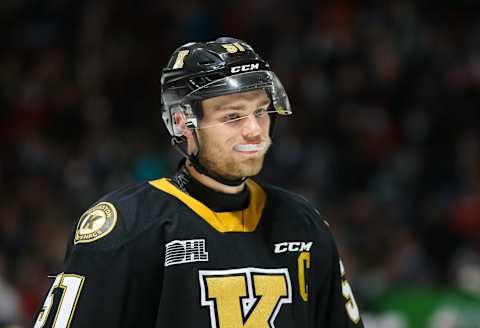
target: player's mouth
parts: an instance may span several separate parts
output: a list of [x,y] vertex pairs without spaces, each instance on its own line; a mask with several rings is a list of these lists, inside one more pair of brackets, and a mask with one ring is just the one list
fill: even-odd
[[266,148],[266,144],[265,142],[261,142],[259,143],[253,143],[237,144],[234,146],[234,150],[243,154],[254,154],[264,150]]

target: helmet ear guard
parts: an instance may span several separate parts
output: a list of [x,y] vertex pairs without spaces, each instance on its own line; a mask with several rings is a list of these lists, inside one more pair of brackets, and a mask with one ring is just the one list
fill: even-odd
[[169,106],[163,105],[162,116],[163,121],[169,132],[172,137],[184,137],[184,128],[196,129],[199,115],[195,115],[192,109],[190,104],[176,104],[178,105]]
[[180,105],[173,107],[171,110],[171,117],[172,123],[173,135],[177,137],[183,137],[184,135],[184,131],[187,126],[187,120],[185,115],[184,110],[181,105]]
[[180,111],[178,111],[172,115],[174,119],[173,126],[173,132],[174,136],[179,137],[183,136],[183,134],[184,120],[181,120],[177,117],[175,116],[180,115],[184,118],[184,116],[182,112]]

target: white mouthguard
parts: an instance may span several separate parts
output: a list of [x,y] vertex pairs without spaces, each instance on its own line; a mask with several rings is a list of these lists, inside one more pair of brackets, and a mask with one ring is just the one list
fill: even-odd
[[234,146],[234,150],[239,151],[247,152],[250,151],[259,151],[264,149],[265,145],[264,143],[259,143],[257,144],[238,144]]

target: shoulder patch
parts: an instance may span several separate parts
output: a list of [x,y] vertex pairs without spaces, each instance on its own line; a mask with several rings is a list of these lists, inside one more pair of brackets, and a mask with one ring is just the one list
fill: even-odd
[[104,237],[110,233],[116,225],[117,219],[117,211],[113,204],[108,202],[101,202],[88,210],[81,216],[76,229],[74,241],[74,244],[83,243],[89,243]]

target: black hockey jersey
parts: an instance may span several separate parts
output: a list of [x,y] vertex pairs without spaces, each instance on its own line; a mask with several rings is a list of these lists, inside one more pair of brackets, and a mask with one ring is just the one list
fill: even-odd
[[302,197],[276,187],[258,184],[251,179],[246,180],[250,195],[249,206],[244,210],[233,212],[216,212],[178,188],[168,179],[164,178],[120,190],[107,195],[81,216],[65,258],[64,272],[57,275],[33,327],[78,328],[106,327],[245,328],[330,328],[363,327],[358,308],[327,225],[316,211]]

